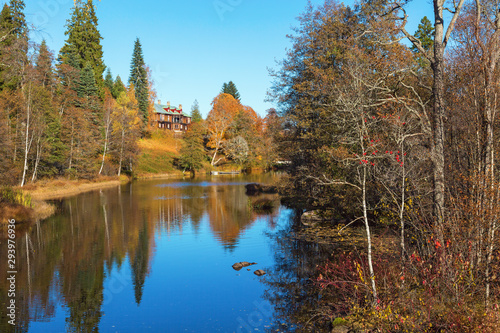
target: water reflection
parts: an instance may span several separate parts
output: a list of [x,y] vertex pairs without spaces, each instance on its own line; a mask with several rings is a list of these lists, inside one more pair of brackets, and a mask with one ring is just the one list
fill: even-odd
[[[237,248],[242,236],[262,216],[251,210],[243,184],[255,179],[211,180],[186,182],[160,181],[138,182],[112,189],[88,193],[56,202],[58,213],[47,220],[36,224],[26,233],[18,232],[16,236],[16,326],[9,325],[8,311],[6,307],[9,303],[6,260],[0,261],[0,332],[23,332],[43,330],[30,327],[36,322],[51,322],[50,331],[92,332],[109,331],[99,326],[105,317],[104,308],[130,281],[133,289],[133,298],[138,308],[143,301],[145,287],[159,243],[163,238],[180,237],[186,232],[198,235],[209,233],[229,254]],[[0,258],[7,258],[6,240],[0,240]],[[271,227],[274,223],[272,214],[265,219]],[[130,269],[128,277],[120,277],[119,272],[125,272]],[[214,302],[212,294],[206,302]],[[120,304],[114,305],[118,312]],[[246,279],[255,279],[249,275]],[[187,248],[191,245],[183,244]]]
[[289,217],[291,223],[285,224],[284,228],[268,235],[273,240],[270,245],[274,254],[274,264],[268,268],[270,278],[263,281],[268,287],[264,296],[273,306],[275,314],[273,324],[265,331],[270,332],[324,332],[329,331],[327,327],[317,327],[313,319],[318,310],[320,293],[316,290],[311,281],[311,277],[315,276],[317,265],[324,263],[327,258],[333,260],[335,250],[334,245],[320,244],[293,238],[293,234],[300,226],[296,214]]

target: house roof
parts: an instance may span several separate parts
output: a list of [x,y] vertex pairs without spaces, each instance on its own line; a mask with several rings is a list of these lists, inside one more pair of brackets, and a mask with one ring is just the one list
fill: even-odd
[[155,113],[170,115],[182,115],[186,117],[190,117],[189,116],[183,113],[182,109],[180,109],[177,107],[171,105],[170,107],[167,105],[162,105],[154,103],[155,111]]

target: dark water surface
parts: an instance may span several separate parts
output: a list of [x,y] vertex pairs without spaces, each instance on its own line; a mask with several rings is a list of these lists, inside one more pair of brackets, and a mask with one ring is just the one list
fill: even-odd
[[[250,182],[272,183],[273,175],[218,177],[190,180],[163,180],[141,181],[115,188],[86,193],[56,202],[59,210],[55,216],[34,225],[28,233],[16,234],[16,327],[8,324],[8,276],[6,240],[0,240],[0,332],[236,332],[293,331],[286,318],[295,299],[300,296],[300,280],[305,278],[308,268],[302,263],[307,257],[299,243],[284,243],[284,237],[269,236],[290,225],[293,214],[291,210],[278,206],[271,214],[257,213],[250,208],[244,185]],[[241,260],[259,263],[239,271],[232,270],[232,264]],[[291,293],[278,282],[281,278],[294,284]],[[265,269],[269,273],[261,278],[252,274],[255,269]]]

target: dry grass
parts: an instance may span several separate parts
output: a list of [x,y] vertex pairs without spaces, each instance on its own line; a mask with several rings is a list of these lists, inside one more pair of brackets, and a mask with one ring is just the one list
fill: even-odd
[[168,132],[164,131],[160,132],[152,132],[151,138],[139,140],[138,145],[141,150],[168,152],[174,154],[178,154],[180,149],[183,144],[183,140],[179,138],[174,138],[172,134]]
[[141,153],[138,160],[138,164],[135,170],[138,177],[142,179],[147,178],[165,177],[167,175],[179,175],[173,164],[178,155],[184,141],[180,138],[174,138],[172,133],[164,131],[156,131],[151,134],[151,138],[141,139],[138,143]]
[[102,177],[93,181],[85,180],[75,180],[59,179],[43,181],[30,185],[23,186],[23,190],[31,194],[32,198],[39,200],[47,200],[54,199],[76,195],[85,192],[97,189],[118,186],[126,180],[122,177],[119,178],[115,177]]

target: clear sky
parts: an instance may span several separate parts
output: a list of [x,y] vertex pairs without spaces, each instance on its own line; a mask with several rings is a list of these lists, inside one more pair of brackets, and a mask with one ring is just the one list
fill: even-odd
[[[173,105],[182,104],[185,111],[190,112],[193,102],[197,98],[203,117],[209,112],[211,100],[220,92],[223,83],[232,80],[239,90],[242,103],[251,107],[262,116],[273,104],[265,102],[266,93],[272,83],[267,68],[276,68],[276,60],[284,59],[286,50],[291,45],[286,37],[297,24],[296,18],[303,12],[308,0],[173,0],[161,1],[103,0],[95,1],[104,54],[104,64],[111,69],[113,76],[119,75],[125,83],[128,79],[134,42],[138,36],[142,44],[145,62],[153,71],[158,97],[164,105],[168,100]],[[27,21],[36,28],[31,37],[38,42],[45,38],[49,47],[57,55],[66,38],[64,34],[66,21],[70,16],[74,0],[25,0]],[[432,8],[428,0],[414,0],[408,10],[411,19],[408,30],[413,32],[424,15],[431,16]],[[323,0],[312,0],[312,4],[321,4]],[[352,4],[354,0],[348,0],[345,4]]]

